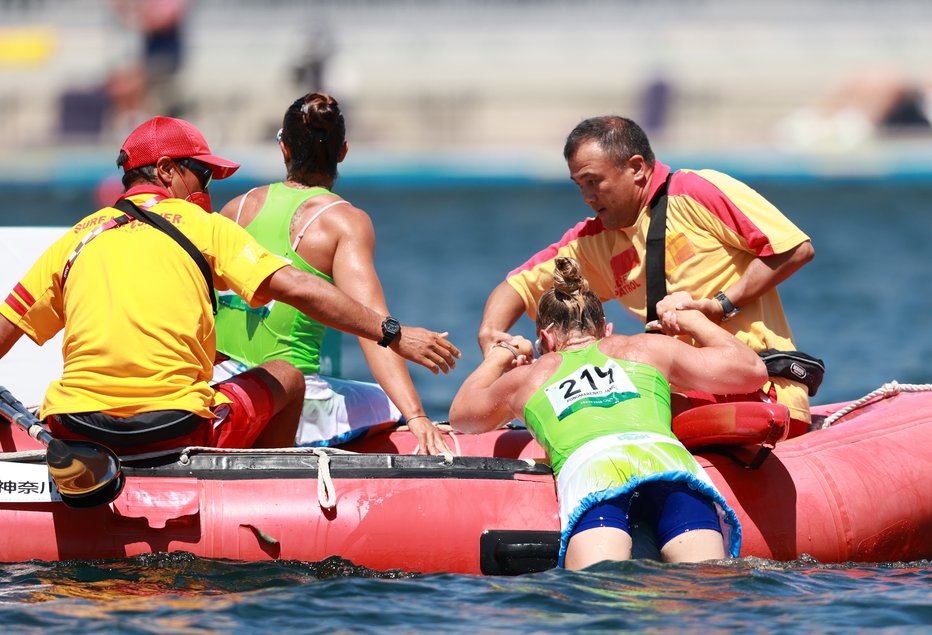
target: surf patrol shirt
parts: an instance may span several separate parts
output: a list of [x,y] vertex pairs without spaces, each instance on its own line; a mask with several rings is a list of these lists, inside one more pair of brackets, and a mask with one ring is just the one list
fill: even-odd
[[[695,298],[708,298],[737,282],[754,259],[787,252],[810,239],[762,196],[746,185],[722,173],[710,170],[679,170],[669,177],[665,263],[668,293],[687,291]],[[566,255],[577,260],[592,289],[604,303],[614,298],[644,321],[646,317],[646,290],[644,256],[650,219],[649,206],[644,206],[632,227],[606,231],[598,217],[588,218],[566,232],[563,237],[508,274],[506,280],[522,299],[529,317],[535,320],[538,300],[552,285],[554,258]],[[775,287],[755,301],[742,305],[740,314],[720,325],[756,351],[768,349],[796,350],[778,292]],[[790,408],[794,418],[809,420],[808,395],[805,387],[781,378],[772,378],[776,386],[779,400]],[[670,168],[658,161],[654,167],[648,199],[652,198],[670,174]]]
[[[138,220],[100,233],[79,251],[63,287],[61,274],[71,254],[92,230],[123,212],[106,207],[80,221],[42,255],[0,307],[0,313],[40,345],[64,328],[62,377],[50,385],[41,408],[41,417],[62,413],[102,412],[121,417],[157,410],[183,410],[211,419],[211,407],[230,401],[210,387],[215,350],[214,319],[205,281],[193,259],[171,237]],[[217,289],[232,289],[251,304],[258,285],[288,262],[266,251],[235,223],[180,199],[166,198],[148,209],[168,219],[194,243],[212,268]],[[128,191],[128,197],[140,207],[155,196],[167,196],[167,192],[154,186],[141,186]]]
[[[275,359],[289,361],[306,375],[320,372],[320,352],[326,327],[289,305],[275,301],[253,309],[240,297],[232,293],[220,293],[217,320],[217,349],[232,359],[250,367]],[[281,183],[269,185],[266,201],[259,213],[246,227],[246,231],[268,250],[285,258],[296,268],[316,275],[332,284],[333,279],[304,261],[292,248],[290,237],[290,227],[295,213],[304,202],[314,197],[332,193],[323,188],[297,189],[288,187]]]

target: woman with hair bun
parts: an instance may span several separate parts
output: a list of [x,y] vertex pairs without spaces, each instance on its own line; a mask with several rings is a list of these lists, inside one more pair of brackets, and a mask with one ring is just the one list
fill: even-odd
[[[353,298],[376,311],[388,314],[384,293],[374,266],[375,234],[368,214],[331,191],[339,174],[337,167],[348,151],[345,122],[336,99],[318,91],[297,99],[286,111],[278,138],[287,172],[286,180],[253,189],[229,202],[220,213],[236,221],[269,250],[289,260],[296,267],[322,277]],[[437,429],[426,415],[403,359],[386,347],[397,334],[397,323],[390,317],[383,325],[383,340],[378,343],[360,339],[361,350],[378,385],[321,376],[320,356],[325,326],[280,303],[252,310],[236,295],[222,294],[217,319],[217,349],[229,358],[215,367],[215,381],[271,359],[285,359],[301,369],[306,379],[305,403],[296,439],[297,445],[335,445],[364,434],[370,428],[397,424],[402,417],[419,441],[419,452],[431,454],[450,452]]]
[[450,422],[455,429],[469,433],[487,432],[518,417],[546,451],[556,478],[561,521],[560,565],[575,570],[603,560],[627,560],[632,554],[631,526],[642,521],[654,528],[662,558],[669,562],[688,562],[737,557],[740,547],[740,528],[735,515],[699,465],[671,431],[670,384],[723,393],[756,391],[768,378],[764,364],[752,350],[696,310],[671,310],[663,314],[655,326],[667,335],[686,334],[694,339],[696,346],[656,334],[612,335],[612,324],[606,323],[601,302],[581,274],[577,261],[559,256],[555,261],[553,287],[540,298],[536,321],[540,357],[534,361],[532,344],[521,336],[493,344],[484,360],[459,389],[451,407]]

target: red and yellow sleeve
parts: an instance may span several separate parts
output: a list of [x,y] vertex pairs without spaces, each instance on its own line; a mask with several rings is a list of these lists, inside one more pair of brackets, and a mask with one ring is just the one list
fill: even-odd
[[713,170],[690,171],[682,170],[682,180],[676,181],[676,190],[684,190],[689,201],[687,207],[694,216],[693,221],[696,225],[704,227],[722,243],[753,254],[759,258],[787,252],[808,240],[808,236],[803,232],[773,205],[752,188],[729,176]]
[[65,260],[62,251],[68,249],[74,240],[72,235],[68,234],[51,246],[33,265],[11,292],[0,306],[0,313],[20,329],[37,344],[41,345],[47,341],[64,328],[63,295],[60,285],[61,274]]
[[542,295],[552,287],[553,279],[554,261],[559,256],[572,257],[580,263],[582,273],[590,283],[590,287],[600,298],[603,302],[615,297],[615,284],[611,268],[614,257],[612,232],[606,232],[598,219],[589,218],[581,222],[566,232],[560,240],[539,252],[523,264],[509,273],[505,280],[520,296],[531,319],[536,319],[537,305]]

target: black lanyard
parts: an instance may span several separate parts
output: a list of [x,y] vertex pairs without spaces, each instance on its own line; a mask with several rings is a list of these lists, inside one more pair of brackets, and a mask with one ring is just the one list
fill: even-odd
[[647,313],[645,323],[653,321],[658,319],[656,308],[657,303],[667,295],[665,264],[665,251],[666,217],[668,197],[667,191],[672,172],[657,192],[649,205],[651,217],[647,235],[645,252],[646,306]]

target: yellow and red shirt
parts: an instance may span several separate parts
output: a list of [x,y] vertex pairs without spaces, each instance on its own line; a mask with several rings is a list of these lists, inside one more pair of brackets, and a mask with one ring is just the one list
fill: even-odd
[[[710,297],[737,282],[754,259],[787,252],[810,239],[762,196],[746,185],[722,173],[710,170],[679,170],[670,176],[670,168],[658,161],[654,167],[648,199],[652,198],[669,176],[665,262],[668,293],[685,290],[695,298]],[[520,295],[531,318],[536,318],[537,304],[542,294],[552,286],[553,261],[558,256],[568,256],[577,260],[592,289],[604,302],[614,298],[642,320],[646,319],[646,290],[644,256],[650,219],[649,208],[645,204],[633,226],[616,230],[606,230],[598,218],[588,218],[569,230],[563,237],[508,274],[507,281]],[[775,287],[756,300],[741,306],[741,313],[721,325],[756,351],[768,349],[796,350],[778,293]],[[794,418],[809,420],[808,395],[801,385],[774,377],[779,400],[790,408]]]
[[[229,401],[210,387],[215,350],[214,317],[204,277],[192,258],[168,235],[138,220],[100,233],[80,250],[63,286],[62,273],[70,256],[90,231],[123,213],[113,208],[105,208],[81,220],[49,248],[30,269],[0,307],[0,313],[40,345],[64,328],[62,378],[51,383],[41,408],[41,417],[62,413],[103,412],[119,417],[159,410],[182,410],[211,418],[211,407]],[[264,249],[234,222],[180,199],[164,198],[148,209],[172,222],[200,250],[213,270],[216,288],[231,289],[251,304],[259,284],[288,262]],[[140,206],[156,196],[168,196],[162,189],[143,185],[126,194]]]

